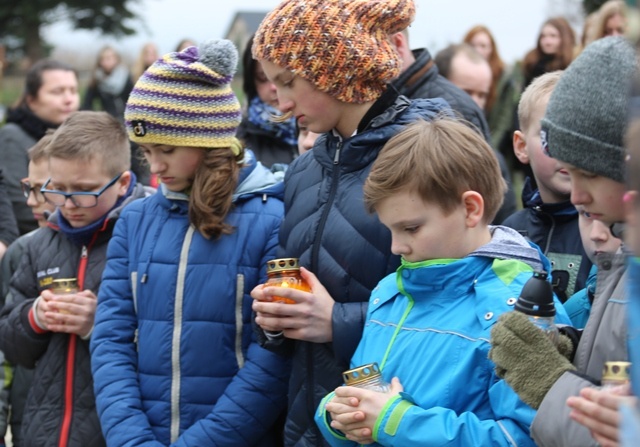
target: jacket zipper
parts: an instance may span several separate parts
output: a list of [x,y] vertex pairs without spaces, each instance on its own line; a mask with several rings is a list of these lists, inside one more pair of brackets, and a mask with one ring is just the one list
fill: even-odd
[[340,170],[339,165],[342,144],[342,140],[339,140],[337,146],[333,162],[332,179],[332,183],[329,196],[321,217],[313,244],[310,265],[310,271],[316,271],[317,267],[321,241],[324,229],[337,190]]
[[[60,435],[59,440],[59,447],[66,447],[68,444],[72,418],[73,412],[73,402],[74,396],[73,392],[74,378],[75,357],[77,342],[77,334],[70,334],[67,352],[65,380],[64,383],[64,409]],[[82,246],[81,255],[78,270],[78,289],[83,291],[88,258],[89,246],[92,246],[96,239],[98,233],[96,233],[88,246]]]
[[[332,179],[332,183],[329,196],[319,223],[317,232],[313,244],[310,263],[310,270],[315,272],[317,269],[319,253],[322,236],[330,210],[336,194],[338,184],[340,169],[339,163],[342,144],[341,138],[338,142],[333,162]],[[307,349],[307,408],[316,408],[314,383],[315,381],[315,376],[313,368],[313,360],[312,349]],[[313,412],[311,416],[313,421]]]

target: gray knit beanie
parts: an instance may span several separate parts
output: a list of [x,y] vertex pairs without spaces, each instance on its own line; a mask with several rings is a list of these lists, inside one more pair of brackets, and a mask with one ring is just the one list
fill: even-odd
[[623,37],[606,37],[591,43],[566,69],[551,95],[544,117],[541,122],[541,135],[542,145],[552,157],[586,171],[624,183],[624,165],[625,151],[623,142],[627,121],[627,107],[631,81],[637,65],[633,47]]

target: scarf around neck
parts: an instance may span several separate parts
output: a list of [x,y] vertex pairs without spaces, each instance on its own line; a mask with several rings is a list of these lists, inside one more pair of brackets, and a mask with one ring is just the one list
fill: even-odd
[[277,109],[262,101],[257,95],[250,102],[248,109],[248,120],[259,128],[270,133],[281,140],[288,145],[293,146],[297,146],[297,135],[295,118],[292,118],[283,123],[273,122],[270,117],[282,115]]

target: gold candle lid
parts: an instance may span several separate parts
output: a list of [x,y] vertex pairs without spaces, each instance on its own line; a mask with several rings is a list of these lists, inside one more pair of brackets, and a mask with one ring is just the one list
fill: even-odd
[[299,262],[298,258],[282,258],[278,259],[274,259],[267,262],[267,274],[278,272],[288,271],[295,270],[299,270]]
[[64,278],[60,279],[56,279],[52,281],[52,285],[51,289],[54,291],[58,291],[77,290],[78,286],[76,278]]
[[605,363],[603,369],[602,381],[613,381],[621,383],[627,383],[630,379],[630,373],[631,363],[624,361],[610,361]]
[[350,386],[357,386],[362,383],[367,382],[380,376],[381,374],[378,364],[375,361],[374,363],[366,364],[343,372],[343,377],[345,385]]

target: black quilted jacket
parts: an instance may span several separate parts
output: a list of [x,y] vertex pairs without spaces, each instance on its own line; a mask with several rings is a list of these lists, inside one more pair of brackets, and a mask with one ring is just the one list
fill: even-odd
[[[96,411],[90,364],[89,342],[75,335],[47,332],[41,335],[34,331],[29,321],[29,312],[35,299],[42,290],[49,288],[53,279],[76,277],[82,289],[90,289],[97,295],[106,259],[106,249],[118,214],[116,210],[101,231],[97,232],[92,243],[85,247],[76,246],[58,229],[55,218],[57,213],[50,219],[49,227],[43,228],[34,233],[26,247],[18,268],[11,281],[11,291],[13,302],[4,307],[0,316],[0,348],[10,362],[29,368],[35,368],[35,375],[24,410],[21,435],[23,447],[100,447],[105,445]],[[129,199],[145,195],[139,184]]]

